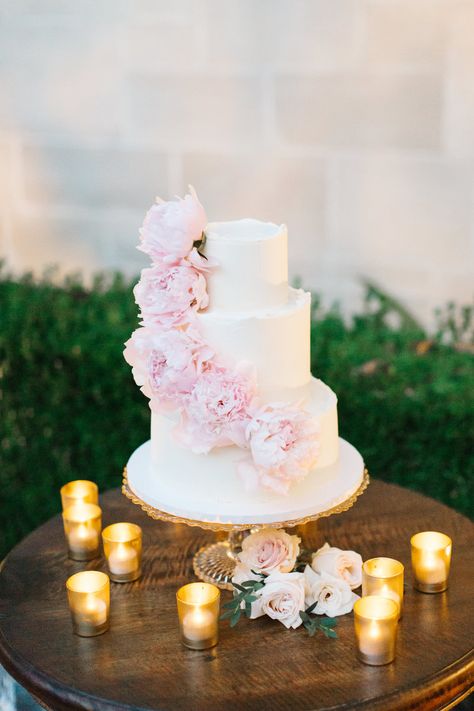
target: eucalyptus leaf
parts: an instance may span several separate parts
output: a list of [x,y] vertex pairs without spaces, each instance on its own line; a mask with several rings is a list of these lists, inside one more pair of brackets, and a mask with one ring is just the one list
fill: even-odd
[[227,611],[223,613],[220,617],[221,620],[229,619],[230,618],[235,614],[235,610],[227,610]]
[[226,608],[232,608],[232,609],[236,607],[236,603],[237,604],[235,599],[232,600],[227,602],[223,604],[223,607]]
[[320,620],[320,624],[322,627],[331,628],[337,626],[338,622],[336,618],[323,618]]
[[241,592],[245,593],[247,592],[245,588],[241,585],[233,582],[232,584],[235,588]]
[[234,627],[238,622],[239,621],[241,616],[241,612],[240,608],[236,611],[235,611],[231,619],[230,623],[230,627]]
[[245,597],[245,602],[251,603],[256,601],[258,600],[258,596],[251,594],[250,594]]

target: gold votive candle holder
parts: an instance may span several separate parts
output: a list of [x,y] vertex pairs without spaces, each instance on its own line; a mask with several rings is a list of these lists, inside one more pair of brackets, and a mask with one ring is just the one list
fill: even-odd
[[68,578],[66,585],[74,633],[80,636],[89,637],[100,635],[108,629],[109,623],[110,597],[110,584],[108,576],[104,572],[94,571],[84,571],[75,574]]
[[142,530],[138,525],[131,523],[115,523],[105,528],[102,532],[103,545],[110,579],[115,582],[120,583],[130,582],[139,578],[141,574],[142,540]]
[[411,539],[411,557],[415,588],[421,592],[430,593],[438,593],[447,589],[452,549],[452,540],[445,534],[433,531],[425,531],[413,535]]
[[357,650],[357,657],[364,663],[369,665],[378,666],[390,663],[395,657],[395,650],[399,611],[399,605],[392,599],[385,597],[373,595],[359,598],[354,604],[354,621]]
[[186,647],[196,650],[206,649],[216,645],[218,641],[218,624],[220,604],[220,589],[209,583],[196,582],[185,585],[177,591],[177,603],[179,623],[182,642]]
[[99,550],[101,527],[101,511],[100,507],[94,504],[83,504],[74,505],[67,508],[62,514],[65,534],[68,546],[68,554],[71,559],[79,561],[85,561],[94,559],[98,556]]
[[404,585],[404,567],[402,563],[394,559],[385,557],[378,557],[367,560],[363,563],[362,570],[362,596],[378,596],[390,598],[396,602],[399,606],[399,618],[402,612]]
[[76,480],[68,483],[63,486],[60,491],[62,506],[63,511],[70,506],[83,503],[98,504],[98,486],[94,482],[86,480]]

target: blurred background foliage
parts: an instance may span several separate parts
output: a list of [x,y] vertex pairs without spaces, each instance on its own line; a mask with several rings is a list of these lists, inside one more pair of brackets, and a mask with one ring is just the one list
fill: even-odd
[[[36,282],[29,275],[17,281],[2,271],[0,275],[0,438],[1,456],[0,479],[0,557],[29,531],[60,510],[59,489],[62,484],[75,478],[89,478],[97,482],[101,490],[120,486],[123,467],[132,451],[149,436],[149,408],[122,356],[122,345],[137,325],[137,313],[131,292],[133,284],[117,274],[113,279],[97,276],[91,289],[83,286],[79,278],[68,278],[61,287],[52,283],[51,274]],[[431,338],[400,305],[369,283],[364,312],[347,322],[336,307],[325,312],[316,295],[313,301],[312,342],[312,372],[330,385],[339,395],[340,433],[362,452],[372,476],[413,488],[440,500],[468,515],[474,511],[472,442],[474,434],[474,375],[472,337],[473,309],[449,305],[437,314],[438,330]]]

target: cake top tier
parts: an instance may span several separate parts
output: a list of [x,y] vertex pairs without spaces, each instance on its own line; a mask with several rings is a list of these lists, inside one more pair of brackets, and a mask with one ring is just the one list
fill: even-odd
[[209,310],[238,311],[260,310],[285,304],[288,296],[287,231],[286,226],[250,219],[244,219],[235,221],[209,223],[205,231],[207,239],[204,253],[217,261],[218,266],[213,270],[208,278],[208,289],[210,300]]

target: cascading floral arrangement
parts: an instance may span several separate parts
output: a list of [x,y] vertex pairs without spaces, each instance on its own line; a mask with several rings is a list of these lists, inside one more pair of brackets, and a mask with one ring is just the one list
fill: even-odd
[[296,628],[303,624],[311,636],[319,629],[328,637],[335,637],[336,617],[349,613],[359,596],[352,592],[362,584],[362,558],[358,553],[333,547],[326,543],[312,555],[306,556],[310,562],[306,564],[299,561],[300,551],[300,538],[283,530],[267,527],[250,534],[244,539],[232,580],[235,590],[233,599],[225,604],[222,619],[230,619],[231,627],[237,623],[243,613],[252,620],[265,615],[280,622],[287,628]]
[[206,275],[219,265],[202,255],[207,218],[194,190],[191,186],[190,191],[184,198],[165,202],[159,199],[146,214],[140,233],[139,249],[151,258],[151,267],[142,270],[140,279],[133,292],[140,311],[140,326],[125,344],[124,358],[130,364],[136,382],[147,397],[153,412],[176,412],[179,416],[174,432],[177,441],[195,453],[207,453],[214,448],[235,444],[246,452],[237,468],[247,490],[263,487],[285,495],[292,483],[303,478],[315,465],[319,449],[318,422],[297,403],[263,403],[258,396],[255,368],[249,362],[239,362],[229,367],[200,335],[197,313],[209,306]]

